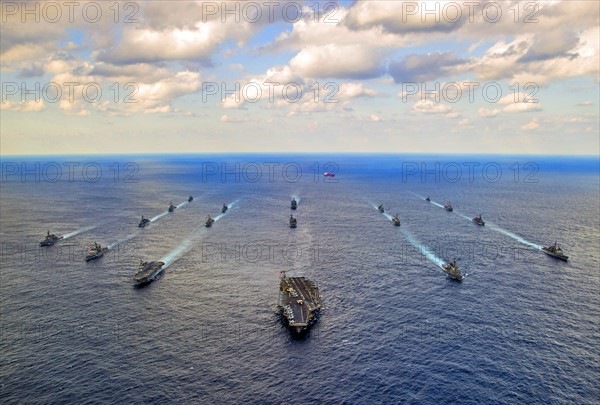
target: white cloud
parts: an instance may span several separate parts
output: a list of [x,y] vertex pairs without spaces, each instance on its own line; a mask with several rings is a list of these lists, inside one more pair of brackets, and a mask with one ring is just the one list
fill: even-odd
[[539,103],[521,103],[523,102],[519,103],[510,104],[505,107],[504,107],[502,111],[508,113],[518,113],[534,111],[539,111],[543,109]]
[[531,121],[521,127],[524,130],[534,130],[540,127],[539,122],[537,117],[533,117]]
[[501,111],[500,109],[488,109],[481,107],[478,111],[479,116],[483,118],[488,118],[497,116]]
[[448,105],[439,103],[435,103],[433,100],[427,99],[427,100],[418,102],[413,105],[411,111],[416,112],[430,114],[445,114],[451,112],[452,108]]
[[220,118],[220,122],[225,123],[239,123],[248,122],[249,120],[245,118],[242,118],[232,117],[228,115],[222,115]]
[[12,101],[8,100],[4,102],[0,103],[0,109],[9,111],[24,112],[35,112],[42,111],[45,107],[44,103],[41,99],[37,101],[31,100],[23,102],[19,101]]
[[358,78],[375,77],[381,75],[384,71],[380,63],[381,57],[377,49],[362,44],[342,45],[330,43],[322,46],[310,46],[302,50],[290,60],[289,65],[294,73],[304,77],[331,77]]

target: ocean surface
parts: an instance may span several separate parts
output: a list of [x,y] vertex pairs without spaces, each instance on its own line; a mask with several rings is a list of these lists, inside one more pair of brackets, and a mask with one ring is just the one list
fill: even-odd
[[[1,271],[0,278],[0,397],[3,403],[147,403],[265,404],[485,403],[594,404],[600,403],[600,180],[598,158],[407,155],[322,155],[228,155],[3,157],[0,202]],[[305,275],[317,281],[325,303],[318,322],[304,339],[293,339],[276,314],[279,274],[284,269],[290,276]],[[134,288],[132,278],[140,261],[163,260],[166,264],[160,278],[145,288]],[[438,266],[455,257],[466,276],[462,282],[452,281]],[[94,241],[111,248],[103,258],[85,263],[85,247]],[[571,258],[565,263],[546,255],[539,249],[556,241]],[[288,228],[291,196],[298,200],[298,229]],[[66,237],[51,248],[38,247],[47,231]],[[144,230],[136,226],[142,214],[153,220]],[[470,219],[480,212],[487,225],[478,227]],[[398,213],[403,225],[394,228],[388,216]],[[218,219],[210,229],[203,226],[206,214]],[[440,206],[451,201],[455,212],[447,212]],[[165,213],[170,201],[179,207],[172,213]],[[232,208],[224,215],[219,214],[223,202]],[[386,208],[386,216],[376,212],[380,203]]]

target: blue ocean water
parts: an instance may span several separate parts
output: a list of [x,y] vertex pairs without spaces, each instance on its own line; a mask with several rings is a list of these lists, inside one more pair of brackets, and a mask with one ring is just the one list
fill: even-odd
[[[3,403],[113,402],[212,403],[598,403],[600,399],[600,180],[598,158],[404,155],[322,155],[194,155],[156,156],[3,157],[0,202],[1,273],[0,278],[0,395]],[[280,270],[317,280],[325,301],[320,319],[305,339],[293,339],[275,314]],[[160,278],[144,289],[134,289],[132,279],[140,260],[161,260],[167,263]],[[455,256],[466,276],[461,284],[448,278],[438,266]],[[83,249],[94,240],[111,248],[103,258],[85,263]],[[556,241],[563,246],[570,262],[559,261],[538,250]],[[50,248],[36,246],[48,230],[66,238]],[[292,195],[298,200],[298,229],[287,227]],[[154,220],[147,228],[137,228],[141,214]],[[487,224],[482,228],[469,220],[480,212]],[[218,219],[210,229],[203,226],[206,214]],[[393,227],[388,216],[399,213],[401,227]],[[440,207],[449,201],[454,207],[452,214]],[[166,213],[170,200],[179,207],[172,213]],[[377,213],[379,203],[385,206],[387,216]],[[231,207],[225,215],[220,215],[223,202]]]

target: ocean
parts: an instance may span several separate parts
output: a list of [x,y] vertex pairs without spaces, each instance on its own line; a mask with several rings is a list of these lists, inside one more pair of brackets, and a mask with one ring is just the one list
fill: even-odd
[[[259,403],[336,404],[413,403],[417,404],[472,403],[598,403],[600,399],[600,179],[598,157],[431,155],[333,155],[217,154],[213,155],[153,155],[2,157],[0,208],[1,267],[0,282],[0,395],[3,403],[195,403],[218,404]],[[304,339],[293,338],[275,312],[281,270],[292,276],[304,275],[318,282],[324,302],[318,321]],[[141,260],[166,262],[160,277],[145,288],[134,288],[132,278]],[[455,257],[465,277],[461,283],[450,279],[438,266]],[[95,241],[110,248],[104,257],[85,263],[84,248]],[[565,263],[544,254],[539,247],[559,243],[571,258]],[[298,199],[298,229],[289,229],[290,199]],[[47,231],[65,237],[52,247],[38,247]],[[146,228],[137,228],[141,215],[153,219]],[[470,220],[479,213],[487,223],[482,228]],[[206,214],[217,220],[210,229],[203,226]],[[397,213],[402,226],[394,227],[388,218]],[[179,207],[172,213],[166,213],[170,201]],[[448,201],[455,207],[452,213],[442,208]],[[380,203],[387,209],[384,216],[375,209]],[[223,203],[231,208],[221,215]]]

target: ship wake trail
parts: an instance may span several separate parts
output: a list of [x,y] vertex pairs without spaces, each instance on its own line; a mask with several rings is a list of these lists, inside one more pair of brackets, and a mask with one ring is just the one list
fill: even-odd
[[89,226],[81,228],[73,232],[66,234],[63,236],[63,240],[65,240],[80,234],[87,231],[91,230],[97,227],[99,225],[91,225],[93,226]]
[[467,216],[459,212],[458,212],[455,210],[454,212],[458,214],[459,216],[468,221],[472,221],[472,218],[470,218]]
[[227,203],[228,210],[224,213],[222,213],[218,215],[214,218],[215,223],[216,222],[228,214],[231,210],[240,200],[241,199],[237,199],[232,202],[228,204]]
[[494,230],[512,238],[524,244],[532,247],[536,249],[541,250],[542,247],[523,238],[513,233],[503,229],[494,224],[490,222],[486,222],[486,226]]
[[164,262],[163,270],[168,267],[178,259],[180,258],[183,253],[185,253],[193,241],[198,238],[204,229],[199,227],[199,230],[185,240],[178,246],[174,250],[164,257],[159,260]]
[[[430,199],[430,203],[437,206],[441,208],[445,208],[444,207],[443,205],[436,202]],[[425,196],[424,198],[423,196],[413,192],[410,192],[408,193],[412,194],[417,197],[421,199],[425,200]]]
[[406,239],[416,248],[421,252],[421,254],[437,266],[441,268],[444,263],[444,260],[440,258],[436,255],[425,245],[421,243],[409,232],[405,229],[400,229]]
[[[393,218],[394,217],[386,212],[383,212],[382,215],[386,217],[391,223]],[[378,207],[378,206],[369,201],[366,201],[378,212],[379,212]]]
[[[178,260],[188,249],[193,242],[206,232],[206,227],[201,224],[193,234],[185,240],[179,245],[171,252],[161,259],[160,261],[164,262],[163,270],[165,269]],[[240,201],[238,199],[228,204],[229,208],[226,213],[223,213],[214,218],[215,222],[229,213],[231,209]]]
[[150,222],[153,223],[163,217],[168,214],[168,211],[166,211],[150,219]]

